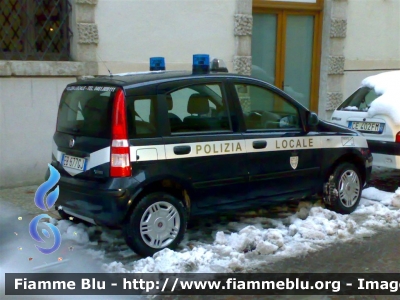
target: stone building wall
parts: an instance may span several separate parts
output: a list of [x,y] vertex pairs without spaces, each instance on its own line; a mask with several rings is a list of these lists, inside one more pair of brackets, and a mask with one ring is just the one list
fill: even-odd
[[70,26],[73,32],[71,49],[72,61],[0,61],[0,159],[1,163],[0,174],[0,188],[39,183],[43,181],[47,165],[51,161],[52,139],[55,129],[59,99],[63,90],[68,83],[75,82],[78,76],[98,74],[98,64],[96,60],[96,46],[98,42],[97,26],[95,22],[95,7],[98,0],[71,0],[72,8],[72,15],[70,19]]

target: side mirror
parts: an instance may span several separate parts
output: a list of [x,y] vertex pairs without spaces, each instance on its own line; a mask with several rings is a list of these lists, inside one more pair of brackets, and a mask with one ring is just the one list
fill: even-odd
[[312,112],[311,111],[308,117],[307,124],[307,125],[311,127],[314,126],[318,125],[319,121],[319,119],[316,113]]

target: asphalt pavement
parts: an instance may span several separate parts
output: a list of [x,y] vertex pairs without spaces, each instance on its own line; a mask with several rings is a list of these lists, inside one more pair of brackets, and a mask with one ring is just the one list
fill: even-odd
[[[253,272],[279,273],[400,273],[400,258],[399,254],[400,238],[400,230],[389,229],[381,231],[368,238],[362,238],[348,242],[338,243],[319,251],[310,253],[304,256],[292,258],[266,264],[261,264]],[[33,253],[33,243],[29,243],[21,248],[17,241],[23,235],[29,240],[29,234],[26,229],[30,220],[35,216],[43,212],[36,207],[33,202],[34,193],[37,186],[30,186],[0,190],[0,209],[4,215],[1,220],[0,249],[0,265],[11,264],[15,262],[7,262],[8,253],[14,253],[13,257],[26,259],[28,250]],[[393,192],[400,186],[400,170],[388,170],[375,170],[367,187],[372,186],[384,191]],[[377,297],[373,296],[352,296],[343,298],[356,299],[395,299],[388,296]],[[228,297],[212,297],[216,299],[248,299],[248,297],[226,296]],[[303,299],[321,299],[321,297],[311,296],[296,298]],[[57,217],[57,213],[53,210],[48,212],[50,216]],[[344,297],[328,296],[323,299],[338,299]],[[71,272],[71,268],[62,266],[63,271]],[[280,296],[273,299],[287,299],[288,296]],[[261,299],[266,297],[250,297],[254,299]],[[175,296],[168,299],[184,298]],[[190,299],[198,299],[196,295]],[[22,220],[17,219],[22,215]]]
[[376,187],[377,189],[389,192],[395,192],[400,185],[400,170],[388,169],[380,170],[374,169],[374,171],[372,174],[371,179],[368,183],[368,186]]

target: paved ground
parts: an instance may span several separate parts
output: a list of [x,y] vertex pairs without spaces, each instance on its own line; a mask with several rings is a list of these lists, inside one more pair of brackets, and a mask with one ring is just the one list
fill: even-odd
[[[370,238],[357,240],[350,242],[334,244],[330,247],[318,252],[311,253],[303,257],[298,257],[270,264],[260,265],[255,272],[292,273],[327,272],[336,273],[400,273],[400,258],[399,254],[400,238],[400,230],[390,230],[381,232]],[[17,188],[0,190],[0,206],[5,204],[13,206],[27,217],[27,220],[43,212],[34,205],[33,199],[37,186],[30,186]],[[373,173],[369,186],[373,186],[381,190],[393,192],[400,186],[400,171],[387,170]],[[354,296],[343,298],[354,299],[399,299],[386,296],[378,297],[372,296]],[[318,296],[300,296],[296,299],[341,299],[344,297],[330,296],[322,297]],[[227,297],[213,297],[213,299],[248,299],[248,297],[225,296]],[[201,298],[196,296],[190,297],[179,297],[175,296],[166,298],[173,299],[184,299],[188,298],[195,299]],[[59,218],[57,212],[52,209],[48,214],[55,218]],[[276,299],[291,299],[295,296],[281,296],[272,298]],[[250,297],[253,299],[263,299],[266,297]]]
[[[258,269],[253,271],[263,273],[400,273],[400,259],[399,255],[400,235],[400,230],[381,232],[371,238],[343,243],[338,243],[324,250],[309,254],[303,257],[298,257],[285,260],[273,264],[265,265],[260,265]],[[381,299],[399,299],[399,296],[356,296],[337,296],[333,295],[325,296],[303,296],[281,295],[279,296],[241,296],[213,296],[212,299],[228,300],[261,299],[294,299],[305,300],[330,299],[334,300],[339,299],[354,299],[358,300]],[[200,296],[182,297],[177,296],[165,297],[161,299],[193,299],[191,300],[204,299]]]
[[400,170],[391,170],[389,169],[384,171],[378,172],[373,172],[371,178],[370,183],[369,181],[368,186],[372,186],[384,191],[393,192],[399,187],[400,187]]
[[35,205],[34,200],[35,193],[38,185],[33,186],[21,187],[16,188],[4,189],[0,189],[0,201],[4,201],[6,203],[12,204],[16,209],[22,212],[28,212],[28,216],[34,217],[39,214],[47,213],[54,218],[59,218],[58,214],[53,207],[49,212],[45,212],[40,209]]

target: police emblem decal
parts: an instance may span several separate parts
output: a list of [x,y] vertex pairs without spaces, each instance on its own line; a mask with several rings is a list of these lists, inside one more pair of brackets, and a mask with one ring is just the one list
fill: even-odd
[[69,142],[69,147],[72,148],[73,148],[73,147],[75,143],[75,141],[72,137]]
[[290,159],[290,164],[293,169],[296,169],[298,165],[298,156],[291,156]]

